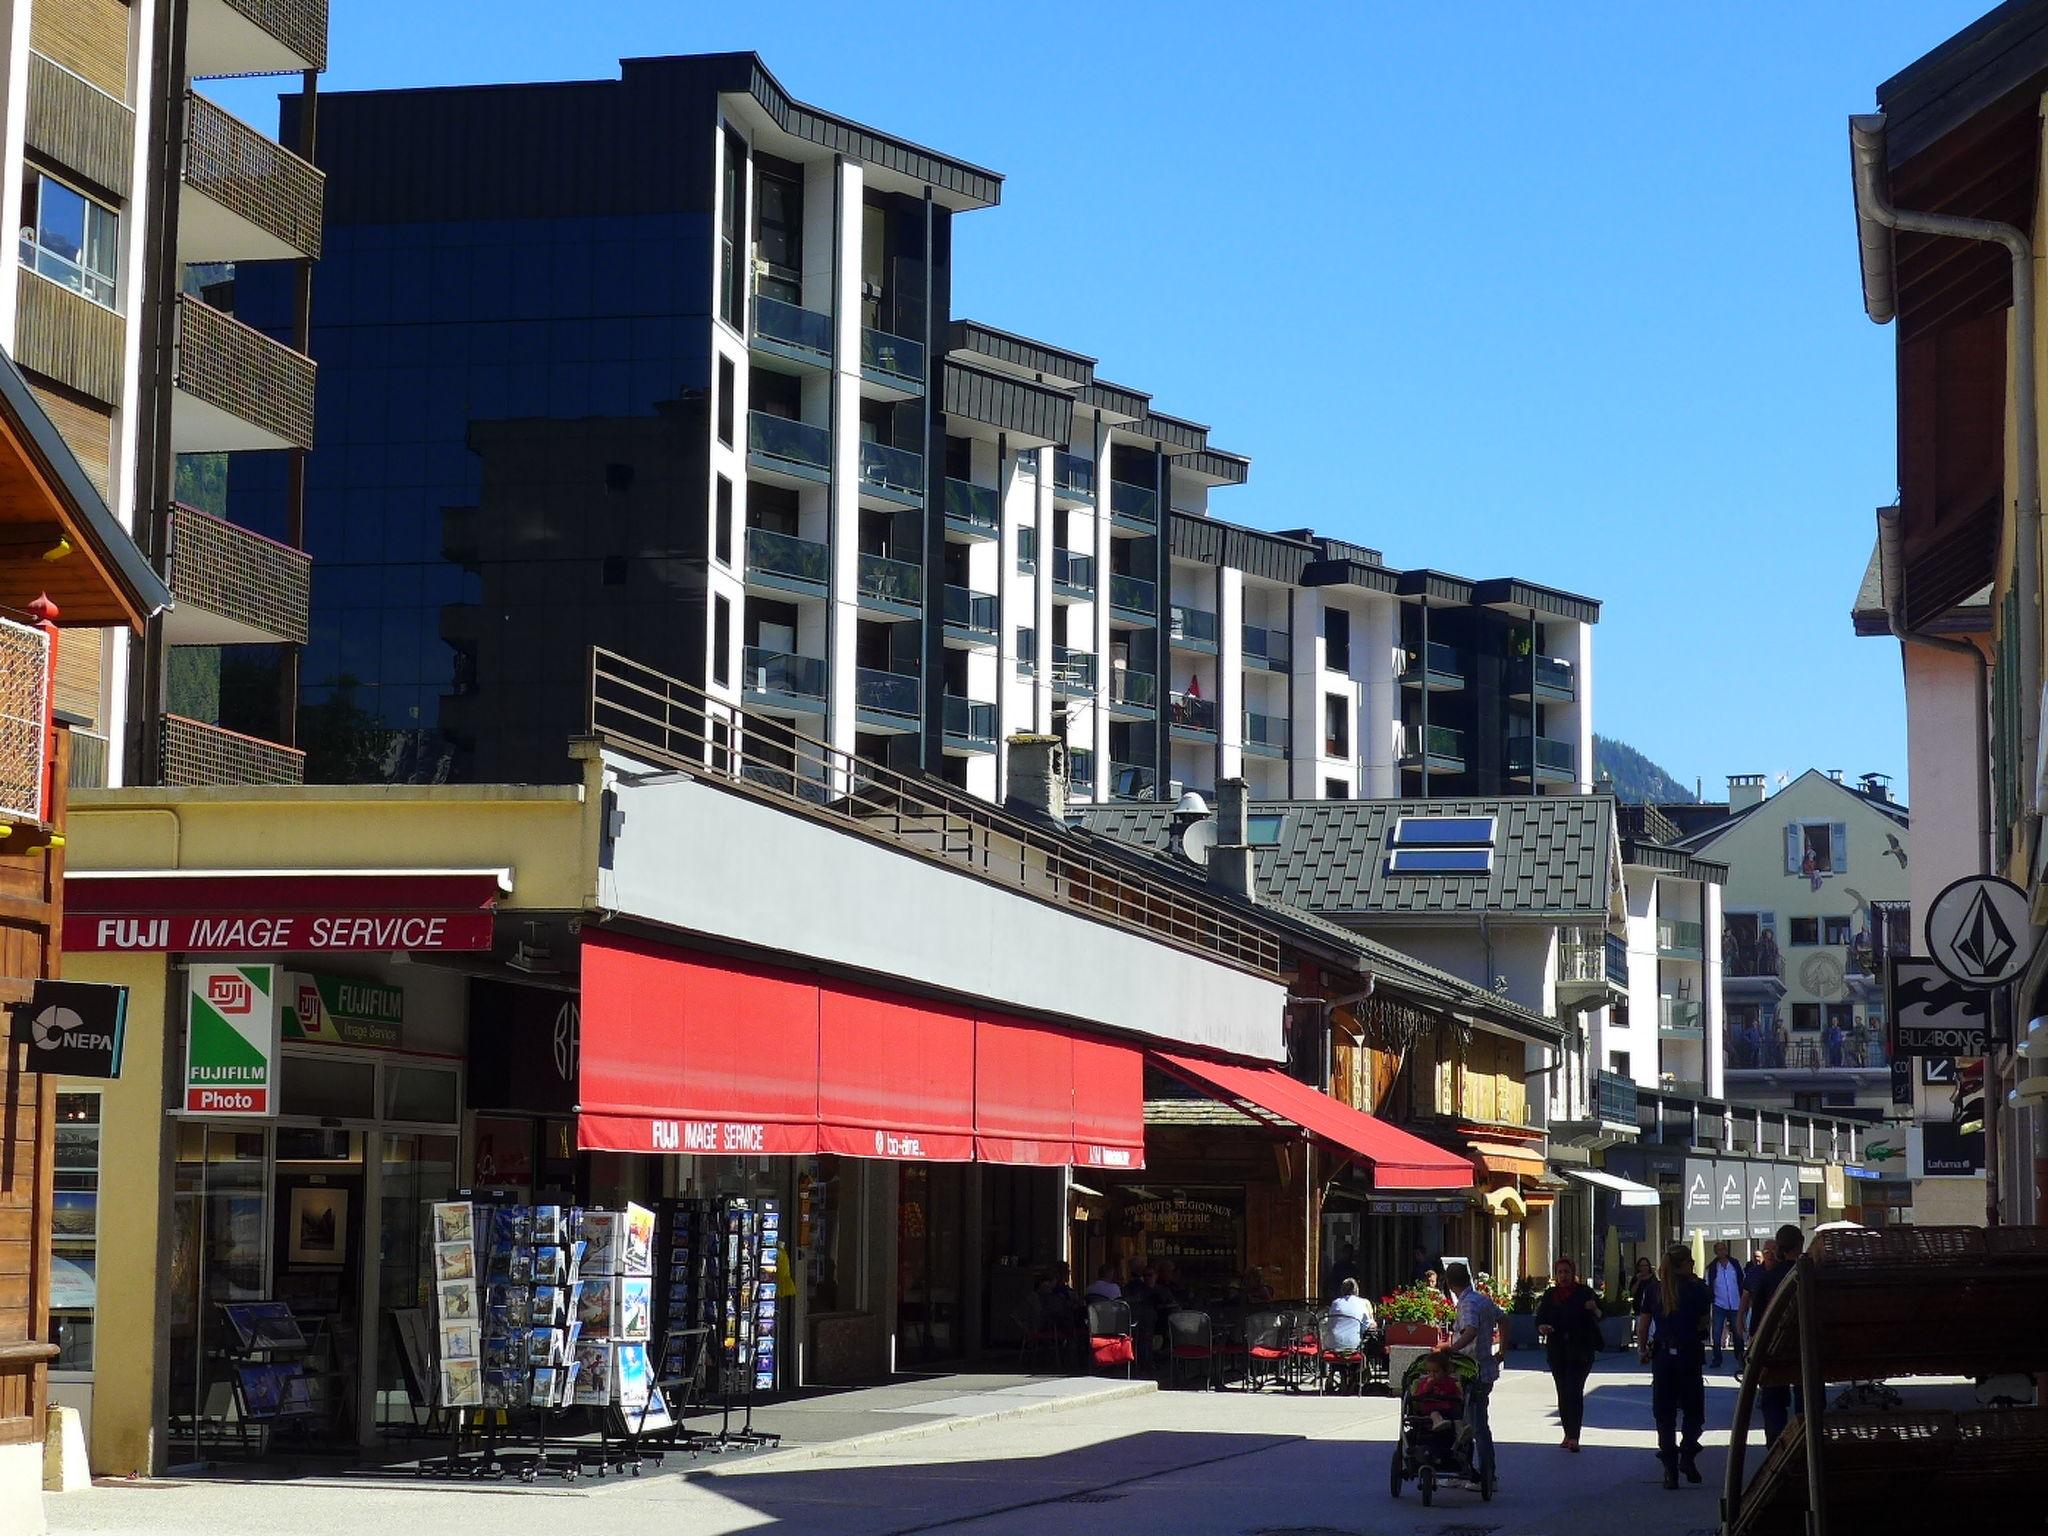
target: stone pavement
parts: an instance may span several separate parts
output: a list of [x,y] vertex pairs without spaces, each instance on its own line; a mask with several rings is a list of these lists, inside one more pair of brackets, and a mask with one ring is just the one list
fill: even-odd
[[900,1536],[957,1531],[982,1536],[1171,1532],[1199,1536],[1439,1532],[1446,1536],[1622,1536],[1689,1536],[1715,1527],[1725,1430],[1736,1393],[1730,1376],[1709,1377],[1706,1483],[1669,1494],[1659,1485],[1646,1375],[1624,1356],[1608,1356],[1589,1387],[1585,1450],[1576,1457],[1559,1449],[1549,1380],[1534,1355],[1517,1354],[1494,1399],[1503,1488],[1491,1504],[1464,1490],[1443,1490],[1434,1508],[1422,1509],[1413,1486],[1391,1500],[1387,1474],[1396,1413],[1391,1399],[1294,1397],[1281,1394],[1123,1392],[1124,1383],[1019,1382],[1016,1378],[942,1378],[778,1408],[779,1419],[811,1413],[820,1436],[852,1424],[860,1433],[798,1441],[782,1452],[704,1459],[685,1474],[596,1481],[459,1485],[350,1480],[112,1484],[47,1500],[52,1531],[221,1536],[289,1530],[300,1536],[558,1533],[571,1526],[687,1532]]

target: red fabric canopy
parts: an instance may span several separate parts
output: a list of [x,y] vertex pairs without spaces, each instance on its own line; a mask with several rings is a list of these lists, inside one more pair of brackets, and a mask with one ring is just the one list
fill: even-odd
[[1475,1176],[1471,1162],[1332,1098],[1274,1068],[1229,1065],[1157,1051],[1149,1058],[1163,1069],[1218,1099],[1266,1116],[1277,1116],[1371,1166],[1373,1187],[1387,1189],[1462,1189],[1472,1186]]

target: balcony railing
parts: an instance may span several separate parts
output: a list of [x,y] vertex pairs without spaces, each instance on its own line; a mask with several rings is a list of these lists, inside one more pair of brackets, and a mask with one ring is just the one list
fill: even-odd
[[169,787],[221,785],[283,785],[303,783],[305,758],[303,751],[190,718],[166,714],[161,721],[162,782]]
[[829,476],[831,461],[831,432],[824,427],[756,410],[749,413],[749,454],[769,461]]
[[1176,728],[1211,734],[1216,733],[1218,716],[1215,700],[1186,692],[1174,692],[1169,695],[1169,715],[1171,725]]
[[749,528],[746,535],[746,563],[748,576],[776,578],[780,583],[797,582],[822,588],[828,582],[830,565],[829,548],[823,543],[763,528]]
[[922,569],[916,563],[878,554],[860,552],[857,564],[858,589],[862,597],[906,607],[916,607],[921,603]]
[[107,734],[87,730],[78,726],[69,726],[71,752],[68,782],[70,789],[108,788],[110,743]]
[[944,697],[944,730],[947,737],[980,745],[993,747],[996,733],[996,706],[992,703],[974,701],[949,694]]
[[860,471],[863,489],[885,493],[895,499],[911,500],[922,496],[924,489],[924,460],[920,453],[870,440],[862,440],[859,446]]
[[165,615],[165,639],[172,644],[218,644],[266,637],[298,645],[307,641],[311,559],[306,553],[190,507],[175,504],[169,514],[169,584],[178,604]]
[[1464,733],[1454,728],[1437,725],[1423,726],[1410,724],[1402,726],[1402,758],[1404,762],[1421,762],[1425,756],[1433,763],[1455,764],[1461,769],[1465,761]]
[[1696,957],[1702,953],[1704,930],[1702,923],[1694,921],[1667,919],[1658,921],[1657,929],[1658,949],[1663,952]]
[[1091,749],[1071,748],[1068,755],[1070,788],[1074,794],[1091,797],[1094,792],[1094,754]]
[[1094,465],[1063,450],[1056,450],[1054,454],[1053,479],[1053,490],[1056,497],[1081,500],[1093,500],[1095,481]]
[[214,3],[193,5],[189,29],[187,71],[197,77],[325,70],[328,60],[328,0],[218,0]]
[[944,503],[946,519],[949,525],[991,538],[999,531],[998,497],[996,490],[949,477],[944,481]]
[[1093,693],[1096,684],[1095,658],[1092,654],[1054,645],[1051,679],[1055,691],[1067,693]]
[[1737,940],[1734,944],[1724,946],[1724,977],[1730,979],[1767,978],[1783,978],[1783,957],[1773,941],[1769,946]]
[[1108,698],[1111,703],[1149,709],[1157,707],[1157,681],[1153,674],[1121,666],[1113,666],[1109,672]]
[[1111,574],[1110,601],[1112,608],[1149,615],[1156,614],[1156,586],[1152,581],[1131,575]]
[[1594,1075],[1594,1096],[1596,1116],[1600,1122],[1634,1126],[1638,1123],[1639,1103],[1638,1086],[1632,1078],[1606,1070],[1598,1070]]
[[831,316],[757,291],[754,299],[755,333],[757,337],[783,347],[829,359],[832,350],[833,324]]
[[1508,757],[1509,773],[1519,776],[1545,778],[1572,778],[1576,771],[1576,744],[1566,740],[1537,736],[1519,736],[1510,739]]
[[197,93],[187,92],[187,134],[184,173],[185,184],[286,249],[247,248],[246,241],[224,230],[215,239],[197,238],[180,222],[180,258],[189,262],[274,258],[293,252],[316,260],[321,252],[325,176],[305,160]]
[[1582,926],[1564,929],[1560,950],[1560,983],[1604,983],[1612,980],[1625,985],[1627,977],[1626,945],[1620,938],[1602,929]]
[[1095,570],[1093,557],[1057,547],[1052,552],[1052,579],[1056,587],[1063,587],[1077,593],[1092,594],[1095,588]]
[[1563,700],[1575,698],[1575,670],[1572,663],[1560,658],[1537,654],[1532,659],[1532,669],[1535,691],[1542,696]]
[[1218,637],[1217,615],[1211,611],[1183,604],[1172,604],[1171,609],[1171,639],[1174,644],[1212,652],[1216,649]]
[[824,659],[799,655],[759,646],[747,646],[743,654],[743,682],[746,692],[824,701],[829,687],[829,671]]
[[1463,683],[1464,667],[1456,648],[1446,643],[1433,641],[1424,646],[1410,646],[1406,654],[1406,663],[1402,678],[1403,683],[1432,683],[1439,686],[1454,682]]
[[1247,710],[1244,715],[1244,745],[1246,749],[1284,753],[1289,749],[1291,721],[1286,717],[1259,713]]
[[1678,1039],[1696,1039],[1702,1036],[1703,1005],[1700,1000],[1665,996],[1661,996],[1658,1001],[1659,1032],[1661,1036]]
[[1111,479],[1111,514],[1115,518],[1147,527],[1156,527],[1158,519],[1158,496],[1154,489]]
[[1016,637],[1016,666],[1019,676],[1035,676],[1037,668],[1038,649],[1037,644],[1037,630],[1033,627],[1019,627]]
[[[218,414],[178,413],[173,422],[174,447],[179,453],[259,449],[312,448],[315,366],[311,359],[196,298],[181,293],[177,299],[176,389]],[[247,426],[240,428],[220,422],[222,414]]]
[[864,370],[882,374],[915,386],[923,387],[925,349],[920,341],[865,327],[862,332],[862,365]]
[[916,721],[921,712],[921,681],[919,677],[875,668],[861,667],[856,669],[856,703],[858,709]]
[[974,592],[962,587],[947,585],[944,595],[944,620],[947,627],[991,639],[995,639],[997,624],[996,599],[993,595]]
[[1776,1028],[1766,1031],[1759,1019],[1728,1018],[1724,1026],[1724,1064],[1731,1071],[1810,1071],[1815,1072],[1888,1069],[1890,1062],[1883,1026],[1866,1024],[1847,1029],[1789,1032]]
[[1017,528],[1017,550],[1016,561],[1018,570],[1022,572],[1035,572],[1038,564],[1038,547],[1037,530],[1035,526],[1026,525]]
[[1247,666],[1262,666],[1272,670],[1284,670],[1291,664],[1291,640],[1287,631],[1246,624],[1242,631],[1244,661]]

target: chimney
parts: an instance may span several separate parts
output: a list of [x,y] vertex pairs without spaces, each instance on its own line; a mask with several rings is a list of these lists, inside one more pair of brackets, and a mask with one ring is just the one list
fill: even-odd
[[1827,778],[1840,785],[1844,782],[1844,770],[1838,767],[1827,770]]
[[1209,885],[1230,897],[1256,903],[1253,851],[1249,842],[1249,790],[1247,780],[1239,777],[1219,780],[1217,787],[1217,840],[1208,863]]
[[1731,813],[1741,812],[1762,803],[1766,796],[1766,776],[1762,774],[1733,774],[1728,776],[1728,804]]
[[1890,775],[1880,772],[1867,772],[1859,776],[1859,784],[1865,796],[1879,803],[1888,803],[1890,799],[1889,787]]
[[1006,809],[1051,820],[1064,827],[1068,816],[1068,745],[1063,739],[1051,735],[1017,734],[1008,740],[1008,787],[1005,803]]

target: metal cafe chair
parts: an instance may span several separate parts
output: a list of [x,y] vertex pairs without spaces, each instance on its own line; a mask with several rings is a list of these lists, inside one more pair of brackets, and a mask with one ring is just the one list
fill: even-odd
[[1245,1386],[1254,1391],[1269,1381],[1275,1385],[1285,1385],[1285,1375],[1293,1368],[1292,1340],[1288,1330],[1288,1314],[1269,1308],[1247,1311],[1244,1326],[1246,1365]]
[[1127,1380],[1131,1377],[1135,1354],[1135,1342],[1130,1305],[1123,1300],[1097,1297],[1088,1301],[1088,1346],[1090,1363],[1096,1367],[1112,1369],[1121,1364]]
[[1210,1317],[1206,1312],[1180,1308],[1167,1317],[1168,1349],[1168,1388],[1177,1386],[1182,1373],[1192,1374],[1199,1378],[1204,1388],[1221,1388],[1224,1380],[1224,1352],[1215,1339]]
[[1347,1345],[1339,1339],[1339,1327],[1343,1319],[1324,1314],[1318,1328],[1318,1358],[1321,1368],[1321,1390],[1326,1394],[1348,1390],[1354,1394],[1362,1394],[1367,1362],[1365,1331],[1361,1322],[1357,1324],[1355,1342]]
[[1289,1308],[1285,1313],[1285,1334],[1289,1351],[1289,1387],[1296,1388],[1307,1385],[1317,1373],[1321,1350],[1319,1329],[1323,1315],[1321,1309]]
[[1048,1318],[1041,1297],[1035,1291],[1025,1297],[1012,1315],[1020,1336],[1019,1372],[1032,1375],[1031,1363],[1035,1355],[1048,1358],[1053,1372],[1062,1368],[1067,1346],[1074,1341],[1071,1331],[1056,1325]]

